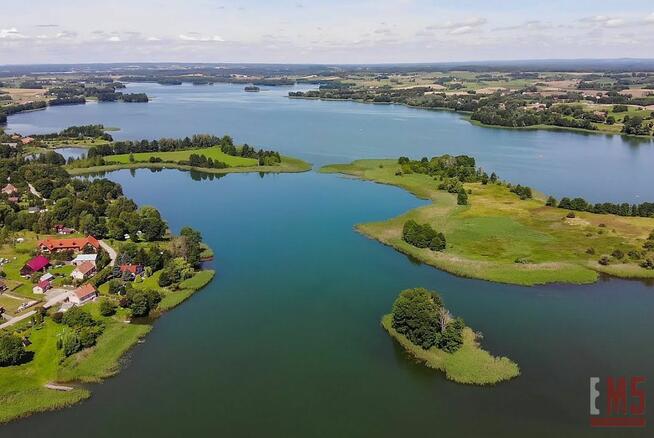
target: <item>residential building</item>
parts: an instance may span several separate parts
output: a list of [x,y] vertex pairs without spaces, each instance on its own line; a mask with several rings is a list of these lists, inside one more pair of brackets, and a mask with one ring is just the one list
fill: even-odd
[[79,280],[83,280],[95,274],[96,272],[96,266],[94,262],[86,261],[77,266],[72,272],[71,275],[74,279]]
[[100,247],[99,241],[94,236],[88,236],[83,238],[64,238],[60,239],[48,238],[40,241],[38,246],[41,251],[49,252],[70,250],[78,252],[82,252],[83,250],[90,249],[97,251]]
[[72,291],[69,297],[69,301],[77,305],[82,305],[96,298],[98,294],[94,286],[88,283]]
[[78,266],[85,262],[90,262],[94,265],[96,264],[97,256],[97,254],[78,254],[71,262],[73,265]]
[[45,257],[41,255],[35,257],[30,260],[21,268],[20,273],[23,276],[30,276],[34,273],[40,271],[44,271],[50,264],[49,260]]

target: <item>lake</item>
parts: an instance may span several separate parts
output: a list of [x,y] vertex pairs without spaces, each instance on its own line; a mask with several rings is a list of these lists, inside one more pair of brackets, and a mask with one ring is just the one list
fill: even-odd
[[595,202],[639,202],[654,201],[654,142],[640,139],[625,139],[619,136],[565,132],[512,130],[473,126],[456,113],[424,110],[395,105],[377,105],[348,102],[330,102],[286,98],[289,91],[307,89],[307,86],[289,87],[263,87],[260,93],[245,93],[242,86],[229,84],[166,86],[155,84],[129,84],[127,92],[144,92],[153,97],[151,102],[142,104],[106,103],[89,103],[85,105],[49,107],[45,110],[9,116],[8,129],[25,134],[49,133],[73,125],[101,123],[122,130],[110,133],[117,139],[134,139],[189,136],[197,133],[230,134],[238,141],[300,157],[318,166],[361,158],[384,158],[405,155],[417,158],[447,153],[473,155],[484,168],[516,183],[527,184],[554,196],[582,196]]
[[[605,279],[589,286],[552,285],[526,288],[459,278],[416,262],[352,230],[355,223],[385,219],[424,204],[399,188],[315,173],[279,175],[235,174],[219,178],[192,172],[138,170],[109,173],[137,203],[157,206],[175,231],[187,224],[199,229],[215,251],[216,280],[181,306],[158,320],[152,333],[130,353],[120,375],[92,387],[93,398],[72,408],[38,415],[1,427],[1,435],[21,437],[60,433],[68,437],[132,435],[137,436],[319,437],[476,436],[598,436],[588,425],[589,376],[649,374],[654,367],[654,287],[644,282]],[[437,137],[429,147],[427,133],[413,131],[437,124],[450,145],[478,137],[482,143],[469,146],[484,155],[481,162],[498,164],[504,177],[513,170],[519,181],[541,180],[546,191],[568,190],[585,194],[630,197],[629,184],[607,184],[609,165],[627,166],[632,158],[634,167],[620,177],[653,179],[636,157],[651,161],[651,144],[631,145],[615,137],[476,128],[451,113],[420,111],[397,106],[369,106],[351,103],[287,100],[280,90],[242,95],[228,86],[200,87],[165,87],[144,85],[156,99],[147,105],[90,105],[49,110],[10,118],[11,125],[37,126],[40,115],[49,130],[93,121],[123,128],[114,136],[124,138],[190,134],[194,132],[230,132],[238,139],[324,163],[362,157],[433,154],[442,153]],[[521,377],[494,387],[472,387],[449,382],[439,373],[412,362],[382,329],[379,322],[401,289],[421,286],[440,291],[449,309],[483,334],[483,345],[494,354],[509,356],[521,366]],[[559,174],[571,161],[537,167],[540,160],[531,156],[541,143],[547,158],[570,150],[572,161],[592,157],[598,171],[561,180]],[[354,135],[356,123],[384,131],[396,118],[411,128],[393,134],[395,140],[381,137],[379,150],[361,134]],[[239,120],[236,108],[241,106],[243,119],[257,112],[252,99],[261,99],[262,117],[222,130],[221,117]],[[274,102],[296,118],[275,128]],[[353,120],[348,126],[319,127],[320,111],[331,122]],[[277,133],[269,142],[255,142],[262,130]],[[594,154],[584,148],[614,151],[609,155]],[[84,111],[108,112],[96,120]],[[216,125],[199,123],[211,113]],[[118,122],[120,108],[126,108],[122,126]],[[178,122],[165,118],[178,111]],[[139,123],[129,116],[142,112]],[[649,181],[640,192],[653,190]],[[187,93],[198,94],[185,104]]]

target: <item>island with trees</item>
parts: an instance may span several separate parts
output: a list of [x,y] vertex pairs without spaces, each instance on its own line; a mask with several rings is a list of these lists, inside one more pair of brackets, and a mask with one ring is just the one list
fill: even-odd
[[[108,133],[93,136],[91,141],[78,145],[88,147],[88,152],[80,158],[70,158],[65,165],[70,174],[75,175],[112,171],[122,169],[147,168],[174,168],[182,170],[198,170],[203,172],[219,174],[242,172],[287,173],[310,171],[311,165],[299,159],[280,155],[278,151],[256,149],[247,144],[235,145],[231,137],[227,135],[221,137],[207,134],[202,134],[179,139],[162,138],[158,140],[124,141],[114,141]],[[64,140],[68,138],[71,127],[58,134],[34,137],[52,142],[58,138]],[[102,126],[91,125],[97,130],[103,130]],[[85,129],[89,132],[89,127],[73,127],[77,129]]]
[[[0,130],[0,178],[3,182],[0,195],[0,363],[0,424],[32,413],[64,407],[89,397],[93,388],[82,383],[97,382],[118,372],[121,357],[151,330],[155,318],[181,303],[212,280],[215,272],[202,263],[212,258],[212,251],[204,242],[200,232],[185,226],[175,236],[156,208],[138,205],[124,194],[120,185],[104,178],[88,179],[72,178],[65,168],[66,160],[54,150],[46,150],[34,157],[31,144],[25,146]],[[74,127],[64,132],[70,136],[98,134],[98,127]]]
[[357,230],[418,260],[457,275],[499,282],[527,285],[561,282],[582,284],[596,282],[600,274],[639,279],[654,278],[654,204],[646,202],[637,205],[604,203],[591,204],[580,198],[558,200],[540,194],[529,187],[503,181],[494,173],[489,174],[477,166],[473,157],[445,155],[417,160],[402,157],[397,160],[359,160],[350,164],[324,166],[322,172],[344,174],[379,183],[398,186],[431,203],[389,220],[357,225]]
[[494,357],[481,348],[478,341],[481,335],[465,325],[463,318],[451,316],[438,293],[421,288],[403,290],[393,304],[391,313],[382,317],[382,326],[411,356],[428,367],[442,371],[448,379],[460,383],[482,385],[494,384],[517,377],[520,373],[518,365],[505,357]]

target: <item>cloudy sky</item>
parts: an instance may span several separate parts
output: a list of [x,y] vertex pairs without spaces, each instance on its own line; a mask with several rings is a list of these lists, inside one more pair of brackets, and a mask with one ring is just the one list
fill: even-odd
[[601,0],[586,1],[474,0],[443,1],[427,0],[183,0],[2,0],[0,19],[0,64],[160,61],[217,62],[343,63],[424,62],[514,59],[654,57],[654,2],[635,0],[612,2]]

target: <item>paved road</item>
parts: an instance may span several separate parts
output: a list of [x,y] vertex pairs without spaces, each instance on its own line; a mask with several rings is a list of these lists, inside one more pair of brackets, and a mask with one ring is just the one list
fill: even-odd
[[103,240],[100,240],[99,242],[101,246],[109,255],[111,260],[109,264],[109,266],[114,266],[117,255],[116,251]]
[[32,310],[32,311],[26,313],[22,315],[15,317],[11,319],[7,322],[3,324],[0,325],[0,329],[3,329],[21,321],[30,317],[35,314],[36,314],[36,311]]
[[39,193],[31,183],[28,183],[29,188],[31,193],[40,198],[43,199],[42,195]]

